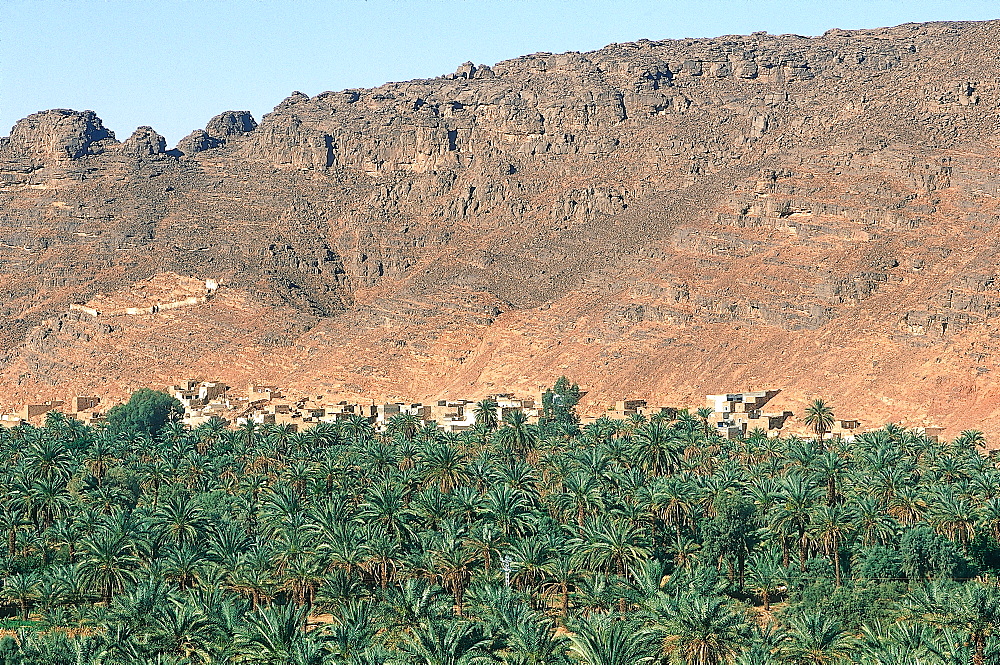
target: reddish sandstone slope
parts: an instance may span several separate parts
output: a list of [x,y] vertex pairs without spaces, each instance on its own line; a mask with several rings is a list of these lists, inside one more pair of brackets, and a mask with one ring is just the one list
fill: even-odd
[[[118,391],[198,373],[238,382],[260,377],[314,393],[413,398],[535,390],[564,372],[589,388],[592,410],[628,394],[681,405],[700,403],[705,393],[760,387],[784,387],[780,405],[798,409],[809,396],[827,397],[844,416],[1000,432],[997,396],[997,256],[999,22],[908,25],[873,31],[831,31],[817,38],[766,35],[612,45],[592,53],[534,54],[488,67],[463,66],[454,76],[309,96],[294,93],[258,124],[244,112],[222,113],[170,151],[150,127],[119,143],[92,112],[48,111],[25,118],[0,145],[1,398],[8,402],[84,389]],[[88,314],[71,303],[141,300],[144,288],[173,274],[223,285],[205,302],[146,315]]]

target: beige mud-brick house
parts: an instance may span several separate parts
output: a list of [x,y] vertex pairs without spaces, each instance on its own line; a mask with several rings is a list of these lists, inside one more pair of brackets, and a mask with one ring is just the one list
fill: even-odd
[[746,434],[758,429],[768,433],[775,433],[783,427],[786,420],[794,415],[790,410],[779,413],[766,413],[761,409],[781,391],[777,389],[768,390],[714,395],[706,395],[706,405],[713,410],[707,421],[721,435],[729,438]]

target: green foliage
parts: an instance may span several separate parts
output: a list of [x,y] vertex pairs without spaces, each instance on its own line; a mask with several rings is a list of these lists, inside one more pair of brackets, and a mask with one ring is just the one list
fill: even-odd
[[830,430],[835,422],[835,417],[832,408],[822,399],[816,398],[806,408],[804,420],[805,424],[810,425],[821,439],[824,434]]
[[571,653],[582,663],[589,665],[643,665],[654,661],[653,634],[640,624],[612,616],[600,616],[589,618],[584,616],[577,620],[570,635]]
[[715,516],[707,522],[704,531],[703,551],[708,558],[726,561],[730,574],[730,579],[735,581],[741,591],[744,585],[745,565],[747,558],[755,549],[759,540],[758,510],[749,498],[728,491],[715,500]]
[[892,583],[885,584],[864,582],[852,583],[838,587],[828,580],[823,580],[805,588],[799,597],[798,610],[819,612],[836,621],[839,625],[852,632],[859,630],[865,625],[869,625],[898,614],[895,608],[898,601],[905,593],[905,586]]
[[967,547],[967,555],[976,570],[987,571],[995,575],[1000,570],[1000,546],[992,534],[980,531]]
[[183,416],[183,406],[174,398],[165,392],[142,388],[134,393],[126,404],[116,406],[108,411],[107,420],[109,428],[116,432],[128,432],[141,433],[156,436],[169,422]]
[[252,423],[231,431],[217,422],[192,430],[175,421],[128,421],[120,410],[112,427],[93,428],[54,416],[42,427],[0,428],[0,579],[0,612],[18,639],[0,638],[0,664],[133,665],[205,665],[212,663],[359,665],[504,663],[510,665],[640,664],[721,665],[828,663],[952,665],[996,662],[1000,640],[1000,599],[993,577],[974,578],[975,570],[996,567],[1000,514],[1000,472],[972,434],[940,445],[894,425],[862,435],[854,443],[756,437],[727,442],[703,424],[703,415],[680,411],[675,419],[600,420],[580,427],[573,412],[580,390],[561,378],[548,397],[550,420],[536,425],[511,415],[459,435],[443,434],[408,417],[395,419],[383,433],[359,417],[301,432]]
[[970,563],[958,550],[955,544],[943,536],[935,533],[928,525],[920,524],[906,530],[900,540],[900,553],[903,571],[911,581],[926,581],[940,579],[967,579],[974,574]]
[[578,385],[569,381],[566,377],[562,376],[556,382],[552,388],[545,391],[542,396],[543,418],[546,422],[561,423],[578,423],[579,419],[575,412],[575,408],[581,397],[581,391]]

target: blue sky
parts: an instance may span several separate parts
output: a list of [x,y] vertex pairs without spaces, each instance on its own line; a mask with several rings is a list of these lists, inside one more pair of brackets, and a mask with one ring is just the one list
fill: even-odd
[[0,0],[0,137],[19,119],[37,110],[49,108],[93,109],[122,140],[138,125],[151,125],[172,144],[222,110],[250,110],[258,120],[295,89],[313,95],[326,90],[374,86],[384,82],[430,77],[454,71],[465,60],[489,64],[531,52],[591,51],[611,42],[765,32],[816,35],[830,28],[867,28],[930,20],[982,20],[1000,17],[1000,4],[975,0],[697,0],[327,0]]

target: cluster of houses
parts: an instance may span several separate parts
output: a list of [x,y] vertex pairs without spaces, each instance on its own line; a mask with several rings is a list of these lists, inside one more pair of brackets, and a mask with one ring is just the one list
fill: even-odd
[[[222,382],[189,380],[169,387],[167,391],[185,407],[184,423],[195,427],[214,417],[223,418],[237,425],[252,421],[256,423],[290,426],[297,430],[306,429],[320,423],[329,423],[361,417],[382,430],[395,415],[411,415],[422,425],[433,422],[445,432],[460,432],[475,426],[475,401],[466,399],[439,400],[431,404],[398,402],[387,403],[338,401],[322,396],[291,397],[284,394],[279,386],[256,383],[250,383],[245,394],[238,394]],[[497,403],[497,417],[502,420],[513,410],[522,411],[530,420],[537,420],[539,413],[535,400],[518,398],[511,394],[497,394],[489,397]]]
[[[787,420],[794,417],[793,411],[784,410],[780,412],[764,412],[765,405],[780,393],[779,388],[759,391],[713,395],[706,395],[706,406],[712,410],[712,415],[708,417],[708,421],[720,435],[729,438],[744,436],[756,430],[765,432],[770,436],[776,436],[784,429]],[[827,433],[832,437],[853,440],[854,435],[860,432],[861,422],[856,419],[837,418]],[[940,434],[940,428],[926,428],[935,430],[935,434]]]
[[75,396],[67,402],[63,400],[50,400],[45,402],[24,404],[18,411],[7,414],[0,414],[0,427],[13,427],[26,423],[38,425],[49,411],[59,411],[84,423],[90,425],[103,421],[103,413],[97,409],[101,403],[101,398],[96,396]]
[[[389,402],[385,403],[333,401],[320,396],[291,398],[284,395],[278,386],[251,383],[245,396],[231,394],[230,387],[220,382],[198,382],[191,380],[169,388],[169,392],[185,406],[185,423],[196,426],[213,417],[221,417],[239,425],[251,420],[260,424],[290,425],[298,431],[322,422],[335,422],[361,416],[381,431],[395,415],[410,415],[422,426],[432,423],[444,432],[461,432],[476,426],[476,401],[468,399],[445,399],[430,403]],[[756,430],[773,437],[785,433],[786,422],[795,416],[791,410],[767,412],[766,405],[781,392],[777,388],[760,391],[706,395],[706,406],[712,411],[707,421],[722,437],[731,438],[744,436]],[[646,399],[619,400],[606,412],[584,419],[584,423],[603,417],[626,420],[636,416],[651,417],[660,413],[676,414],[676,408],[650,405]],[[496,403],[497,421],[503,421],[511,411],[522,411],[529,423],[537,422],[541,413],[540,398],[520,398],[508,393],[488,396]],[[830,436],[851,440],[862,429],[860,420],[838,418],[828,432]],[[927,427],[925,434],[935,437],[941,436],[941,428]]]
[[[445,399],[430,403],[388,402],[384,403],[339,401],[323,396],[289,397],[278,386],[252,382],[243,394],[221,381],[201,381],[190,379],[168,387],[166,391],[184,406],[184,424],[196,427],[213,418],[220,418],[237,426],[249,422],[289,426],[298,432],[319,424],[361,418],[383,431],[394,416],[411,415],[420,426],[431,424],[446,432],[461,432],[476,426],[476,400],[464,399]],[[777,389],[706,395],[706,423],[724,438],[738,438],[757,431],[772,437],[787,433],[786,424],[794,415],[792,411],[766,411],[767,406],[781,391]],[[68,402],[59,400],[25,405],[15,413],[0,415],[0,426],[11,427],[25,423],[40,424],[48,412],[57,410],[90,425],[103,421],[100,396],[76,396]],[[504,421],[512,411],[522,411],[528,423],[538,422],[541,412],[540,399],[517,397],[509,392],[489,396],[496,404],[497,421]],[[648,418],[661,413],[676,414],[676,408],[650,405],[645,399],[626,399],[618,402],[598,417],[627,420],[639,415]],[[828,432],[829,436],[851,440],[862,431],[860,420],[837,418]],[[937,441],[944,432],[941,427],[924,427],[924,435]],[[592,416],[584,419],[584,423],[598,419]]]

